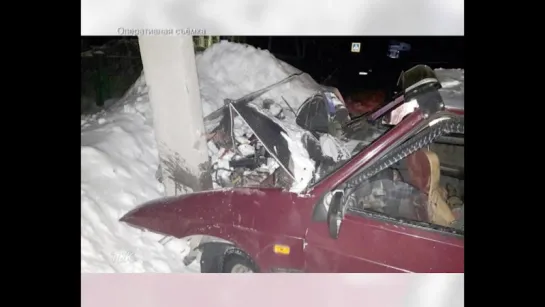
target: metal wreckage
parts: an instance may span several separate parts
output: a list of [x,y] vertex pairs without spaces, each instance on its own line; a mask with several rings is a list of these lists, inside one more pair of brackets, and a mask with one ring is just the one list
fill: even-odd
[[[337,89],[323,86],[311,97],[306,100],[296,112],[282,96],[282,102],[287,107],[273,115],[263,110],[269,110],[272,105],[279,103],[268,99],[263,100],[261,108],[250,103],[268,91],[280,85],[287,83],[303,74],[295,73],[280,81],[265,88],[249,94],[237,100],[225,99],[225,105],[204,118],[205,126],[210,140],[219,148],[225,149],[222,153],[234,153],[235,155],[229,162],[229,169],[213,169],[213,180],[222,187],[280,187],[289,190],[295,180],[294,166],[290,149],[286,137],[288,133],[286,125],[284,110],[288,110],[296,116],[296,125],[289,125],[289,131],[296,131],[301,137],[301,141],[311,158],[316,164],[316,178],[336,163],[334,159],[322,153],[319,139],[320,135],[327,134],[336,136],[341,134],[342,124],[348,122],[349,118],[348,112],[342,102],[342,97]],[[247,139],[243,138],[244,144],[240,144],[239,137],[235,136],[234,122],[236,117],[240,117],[244,123],[250,128],[251,134]],[[270,170],[259,168],[272,158],[279,165],[271,175]],[[217,175],[218,170],[231,172],[228,180],[220,180]],[[245,154],[239,149],[239,145],[248,145],[254,147]],[[341,144],[334,144],[341,153],[346,151]],[[349,154],[345,153],[342,157],[349,158]]]
[[[222,187],[280,187],[289,190],[295,178],[289,145],[282,133],[286,134],[283,110],[272,116],[267,111],[271,105],[279,103],[267,99],[263,100],[261,109],[250,103],[275,87],[288,83],[303,73],[297,73],[267,87],[235,100],[225,99],[224,106],[204,118],[208,141],[212,141],[217,147],[225,149],[223,153],[234,153],[234,157],[229,162],[229,168],[217,168],[213,171],[213,180]],[[302,143],[316,167],[311,184],[330,172],[374,141],[418,107],[417,102],[404,92],[394,97],[392,101],[370,112],[351,119],[343,98],[336,88],[321,86],[319,90],[309,98],[296,110],[282,96],[282,102],[295,117],[296,126],[290,125],[290,130],[298,130]],[[442,163],[441,168],[452,201],[460,202],[463,197],[463,183],[458,179],[463,179],[463,148],[464,140],[463,135],[454,133],[439,137],[429,145],[448,164]],[[419,65],[403,73],[400,77],[398,86],[408,88],[415,85],[418,81],[436,79],[435,73],[427,66]],[[252,135],[242,142],[252,145],[253,149],[245,153],[238,149],[240,145],[234,132],[234,120],[238,115],[251,130]],[[331,153],[324,153],[321,146],[320,137],[332,136],[328,145],[336,147],[331,152],[338,155],[332,158]],[[259,167],[267,163],[268,157],[273,159],[280,165],[272,174],[267,170]],[[231,173],[228,180],[221,180],[217,175],[218,170]]]
[[[292,109],[288,101],[282,101],[295,116],[295,124],[290,126],[291,135],[281,113],[263,112],[272,104],[265,99],[260,107],[250,103],[276,86],[289,82],[301,74],[295,74],[266,88],[236,100],[225,99],[225,105],[204,119],[210,141],[234,157],[224,169],[214,168],[229,173],[228,179],[216,183],[226,188],[182,195],[177,197],[152,201],[129,212],[120,220],[130,225],[176,238],[199,237],[185,261],[192,262],[198,253],[202,272],[255,272],[464,272],[464,101],[443,88],[435,72],[423,64],[401,73],[398,83],[402,90],[392,101],[356,118],[351,119],[340,94],[335,88],[322,87],[296,110]],[[298,137],[315,167],[311,178],[300,192],[294,193],[289,190],[300,178],[296,177],[297,162],[291,149],[288,135]],[[251,136],[243,143],[254,150],[243,151],[234,127],[238,117],[251,129]],[[279,165],[273,172],[261,171],[259,167],[271,158]],[[325,148],[322,138],[329,138],[329,148]]]

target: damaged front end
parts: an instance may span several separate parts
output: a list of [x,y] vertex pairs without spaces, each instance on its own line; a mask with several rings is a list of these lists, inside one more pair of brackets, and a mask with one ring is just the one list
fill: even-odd
[[[348,113],[337,90],[332,88],[322,87],[311,97],[306,100],[296,112],[283,97],[281,102],[265,99],[259,104],[251,102],[273,87],[287,82],[297,76],[293,75],[264,89],[250,94],[238,100],[225,99],[225,106],[204,118],[208,137],[208,143],[212,158],[212,178],[216,187],[278,187],[288,190],[302,190],[319,177],[329,166],[334,164],[341,158],[349,158],[349,155],[335,139],[330,136],[341,132],[342,123],[348,122]],[[325,140],[336,154],[332,157],[323,152],[322,144]],[[274,108],[279,105],[286,105],[287,108]]]

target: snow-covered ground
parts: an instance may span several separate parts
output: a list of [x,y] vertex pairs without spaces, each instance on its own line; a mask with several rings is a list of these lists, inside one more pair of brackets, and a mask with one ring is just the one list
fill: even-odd
[[[82,116],[81,133],[81,272],[198,272],[199,268],[194,264],[187,267],[182,263],[183,256],[189,252],[189,247],[185,242],[173,241],[163,244],[159,243],[161,236],[141,231],[118,222],[119,218],[139,204],[163,196],[164,189],[155,176],[159,163],[149,100],[143,75],[120,101],[95,114]],[[197,57],[197,63],[204,115],[208,114],[223,105],[223,98],[235,99],[276,82],[297,71],[291,66],[275,59],[269,52],[233,43],[222,42],[213,46]],[[277,103],[282,103],[284,98],[295,110],[316,91],[318,85],[308,76],[304,75],[265,94],[257,100],[258,105],[263,99],[271,99]],[[280,105],[289,122],[293,115],[286,106]]]
[[[139,204],[163,196],[163,187],[155,177],[158,166],[158,154],[154,137],[151,108],[144,76],[141,76],[120,101],[95,114],[82,116],[81,131],[81,153],[82,157],[81,194],[82,210],[81,223],[82,272],[175,272],[198,271],[198,267],[185,267],[182,263],[183,253],[188,253],[188,247],[171,241],[164,246],[158,242],[162,237],[135,229],[118,222],[119,218]],[[228,98],[236,99],[281,80],[299,70],[274,58],[269,52],[238,44],[221,42],[196,57],[204,114],[205,116],[223,105],[223,99]],[[271,99],[277,103],[283,102],[282,96],[296,110],[319,86],[306,74],[291,82],[277,87],[256,100],[257,105],[265,99]],[[275,105],[270,110],[288,109],[284,112],[288,120],[294,121],[294,116],[286,106]]]

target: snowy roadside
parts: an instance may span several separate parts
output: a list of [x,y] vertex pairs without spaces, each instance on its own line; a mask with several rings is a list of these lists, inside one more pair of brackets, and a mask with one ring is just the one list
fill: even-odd
[[[185,267],[181,260],[188,251],[188,246],[178,242],[171,242],[165,247],[159,243],[161,236],[143,232],[118,222],[119,218],[136,206],[150,200],[164,196],[163,186],[156,180],[155,175],[159,163],[145,78],[141,76],[122,99],[108,108],[95,114],[82,116],[81,141],[81,211],[81,257],[82,272],[197,272],[199,267]],[[276,60],[269,52],[238,44],[223,42],[212,46],[204,53],[197,56],[197,62],[204,116],[222,106],[224,98],[238,98],[276,82],[297,71],[294,67]],[[265,98],[277,102],[283,99],[290,102],[291,107],[296,109],[314,92],[318,85],[309,77],[305,76],[276,88],[259,98],[255,103],[261,103]],[[292,112],[285,112],[286,116],[294,120]],[[210,148],[211,157],[217,153],[214,148]],[[241,121],[237,126],[242,127]]]
[[[119,222],[119,218],[135,207],[150,200],[164,196],[164,188],[154,177],[159,163],[148,94],[143,75],[136,82],[123,98],[108,108],[95,114],[82,116],[81,133],[81,271],[98,273],[115,272],[198,272],[198,266],[185,267],[182,261],[183,256],[189,252],[189,247],[182,242],[170,242],[164,246],[159,242],[163,236],[143,232]],[[225,98],[235,99],[279,81],[297,71],[291,66],[275,59],[269,52],[237,44],[223,42],[213,46],[196,57],[204,116],[222,106]],[[261,106],[264,99],[269,99],[277,103],[271,110],[283,109],[287,122],[294,122],[294,114],[281,102],[285,99],[295,111],[309,97],[314,94],[318,86],[309,76],[305,76],[271,90],[256,100],[254,104]],[[463,86],[445,71],[446,77],[452,77],[450,87],[463,94]],[[249,132],[241,129],[244,124],[239,119],[235,124],[235,134],[241,137]],[[220,149],[209,146],[209,153],[213,160],[218,159]],[[303,154],[301,160],[294,163],[299,167],[312,168]],[[323,147],[334,148],[331,138],[324,137],[321,141]],[[288,142],[291,149],[301,145]],[[298,133],[295,129],[287,133]]]

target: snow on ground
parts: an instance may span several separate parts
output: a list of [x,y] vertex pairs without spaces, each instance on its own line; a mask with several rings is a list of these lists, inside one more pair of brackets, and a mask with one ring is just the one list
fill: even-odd
[[[81,145],[81,272],[154,272],[191,271],[184,267],[176,253],[158,243],[160,236],[142,232],[118,222],[119,218],[137,205],[149,200],[163,196],[163,187],[154,177],[158,164],[158,155],[151,121],[151,109],[148,100],[137,95],[129,95],[125,100],[114,106],[112,110],[103,112],[90,117],[82,117]],[[166,247],[175,248],[174,241]],[[177,250],[183,250],[188,253],[187,246]]]
[[[81,271],[98,273],[115,272],[199,272],[196,265],[184,266],[182,260],[189,251],[188,244],[173,240],[165,245],[159,243],[161,236],[141,231],[118,222],[119,218],[135,207],[147,201],[164,196],[164,189],[155,177],[158,165],[158,154],[154,137],[151,108],[144,76],[141,76],[120,101],[95,114],[81,116]],[[276,60],[266,51],[231,43],[223,42],[213,46],[197,58],[197,63],[204,114],[208,114],[222,105],[224,98],[238,98],[276,82],[297,71],[292,66]],[[259,105],[265,99],[271,99],[284,110],[286,117],[290,117],[290,109],[283,105],[282,95],[296,111],[304,100],[315,92],[317,85],[310,77],[305,76],[275,89],[255,101]],[[220,149],[210,147],[210,154],[216,154]],[[299,145],[289,143],[291,149]],[[298,165],[307,165],[299,160]]]
[[[171,242],[164,246],[158,243],[162,236],[143,232],[118,222],[119,218],[136,206],[150,200],[164,196],[162,186],[155,177],[158,166],[158,154],[154,137],[151,109],[145,77],[141,76],[121,100],[96,114],[82,116],[81,131],[81,154],[82,158],[81,173],[81,258],[82,272],[198,272],[198,267],[183,267],[182,256],[189,251],[187,245]],[[213,46],[196,58],[201,90],[204,116],[223,105],[223,98],[236,99],[274,83],[298,71],[294,67],[276,60],[269,52],[237,44],[223,42]],[[255,101],[258,106],[266,97],[276,103],[283,102],[281,95],[296,109],[316,91],[317,85],[307,74],[290,83],[280,86]],[[286,117],[290,117],[289,108],[280,106],[285,112]],[[210,147],[210,153],[214,154],[218,149]]]
[[441,82],[442,88],[440,91],[445,102],[463,106],[464,102],[464,69],[436,69],[435,72],[438,79]]

